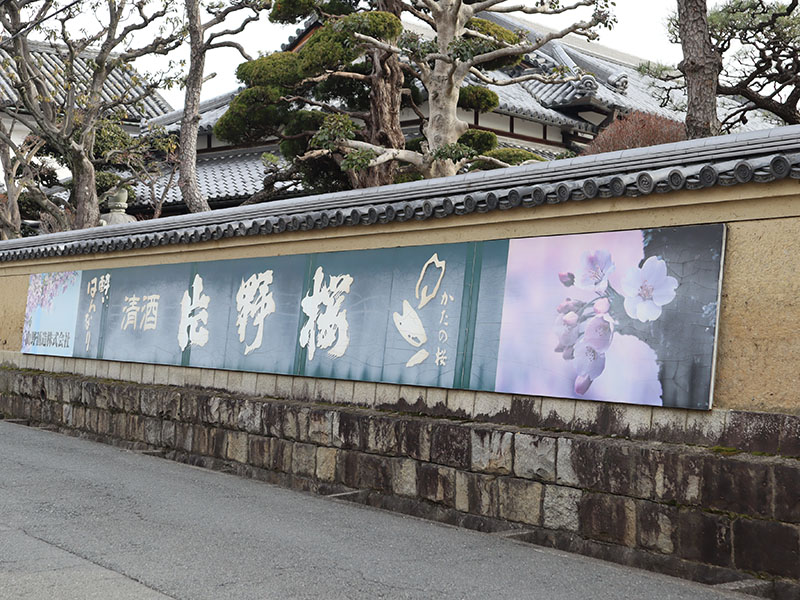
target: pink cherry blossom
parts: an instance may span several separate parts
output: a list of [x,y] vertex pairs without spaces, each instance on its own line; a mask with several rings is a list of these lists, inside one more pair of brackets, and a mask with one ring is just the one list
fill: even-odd
[[608,285],[608,275],[614,270],[615,266],[611,259],[611,254],[605,250],[598,250],[591,252],[584,252],[581,259],[583,269],[580,277],[577,283],[578,287],[599,292],[604,292]]
[[610,317],[605,315],[594,317],[587,322],[583,337],[583,342],[598,352],[603,353],[608,349],[611,343],[613,334],[613,323]]
[[575,282],[575,275],[570,272],[560,272],[558,275],[560,282],[566,287],[571,287]]
[[605,354],[588,344],[584,338],[574,346],[575,360],[574,364],[577,374],[574,384],[574,392],[579,395],[584,395],[591,385],[591,383],[601,375],[605,367]]
[[666,262],[658,257],[649,257],[641,268],[631,268],[622,280],[622,290],[625,296],[624,307],[629,316],[643,322],[654,321],[661,316],[663,306],[669,303],[675,298],[678,281],[667,274]]
[[562,314],[566,313],[573,312],[579,313],[585,305],[585,302],[575,299],[566,298],[562,303],[557,306],[557,312]]

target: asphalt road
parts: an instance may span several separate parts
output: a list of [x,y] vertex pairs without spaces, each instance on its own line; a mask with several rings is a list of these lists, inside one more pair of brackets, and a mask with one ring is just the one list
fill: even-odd
[[521,543],[495,535],[483,534],[303,493],[0,421],[0,599],[21,600],[306,599],[372,599],[385,598],[458,599],[465,598],[606,599],[711,600],[745,598],[697,584]]

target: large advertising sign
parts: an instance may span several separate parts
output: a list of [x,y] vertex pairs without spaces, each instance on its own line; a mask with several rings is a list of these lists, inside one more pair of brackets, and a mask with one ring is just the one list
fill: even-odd
[[711,408],[715,343],[725,229],[723,224],[614,232],[191,263],[31,275],[23,337],[24,353],[227,369],[701,409]]

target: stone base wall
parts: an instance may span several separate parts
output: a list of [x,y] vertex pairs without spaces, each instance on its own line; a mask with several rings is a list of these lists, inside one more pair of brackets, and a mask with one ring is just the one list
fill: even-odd
[[[606,420],[607,435],[578,433],[545,420],[529,427],[465,417],[413,414],[400,389],[390,411],[375,401],[364,407],[351,405],[358,397],[353,383],[349,381],[349,405],[324,403],[323,389],[313,397],[306,386],[303,401],[276,397],[277,388],[262,396],[253,393],[230,393],[200,387],[131,383],[82,375],[49,373],[6,366],[0,369],[0,411],[6,417],[20,418],[100,441],[158,452],[174,459],[233,472],[296,488],[345,498],[484,531],[500,531],[523,540],[714,583],[758,575],[775,580],[776,597],[800,599],[800,460],[775,452],[676,443],[676,426],[666,440],[613,432],[622,426],[599,406],[593,424]],[[544,415],[543,399],[514,397],[517,415]],[[779,436],[769,449],[796,448]],[[329,402],[346,395],[332,381]],[[781,415],[781,433],[794,416]]]

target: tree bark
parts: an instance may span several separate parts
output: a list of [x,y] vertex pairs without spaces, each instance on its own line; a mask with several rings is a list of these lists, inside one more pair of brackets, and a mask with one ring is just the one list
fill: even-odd
[[78,229],[94,227],[98,226],[100,216],[98,199],[96,189],[96,178],[94,165],[84,153],[76,151],[69,156],[69,161],[72,173],[72,197],[76,210],[74,227]]
[[0,147],[0,163],[3,169],[6,190],[5,199],[0,196],[0,240],[14,239],[20,237],[21,233],[21,218],[18,201],[21,189],[13,175],[14,168],[9,148],[3,143]]
[[679,32],[684,59],[678,66],[686,80],[688,99],[686,122],[687,137],[693,139],[717,135],[721,129],[717,114],[716,100],[718,79],[722,66],[721,57],[711,41],[708,25],[706,0],[678,0],[678,16]]
[[201,212],[211,210],[208,201],[201,195],[197,180],[196,164],[197,148],[197,139],[199,128],[199,103],[202,85],[205,59],[204,36],[201,20],[199,0],[185,0],[186,13],[190,44],[190,55],[189,68],[185,86],[185,101],[179,139],[180,154],[179,159],[179,177],[178,184],[183,200],[190,212]]

